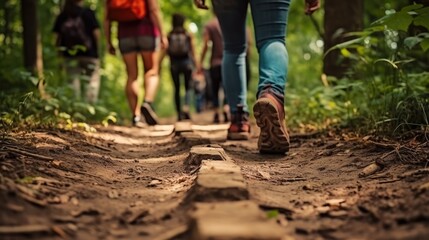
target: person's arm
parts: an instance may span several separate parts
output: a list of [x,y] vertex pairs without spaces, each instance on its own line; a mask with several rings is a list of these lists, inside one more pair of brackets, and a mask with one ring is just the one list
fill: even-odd
[[[196,57],[195,44],[194,37],[192,33],[189,33],[190,45],[191,57],[192,61],[196,66],[197,65]],[[195,67],[197,67],[197,71],[198,70],[198,66]]]
[[310,15],[318,9],[320,8],[320,1],[318,0],[305,0],[305,13],[308,15]]
[[161,45],[163,49],[166,49],[168,46],[168,41],[163,30],[161,22],[161,14],[160,9],[158,4],[158,0],[148,0],[147,3],[148,3],[148,7],[151,20],[155,27],[156,27],[159,29],[161,36]]
[[[111,22],[109,18],[108,19],[107,10],[104,18],[104,30],[107,43],[107,48],[109,53],[115,55],[116,53],[116,51],[114,47],[113,46],[111,38]],[[107,5],[106,8],[107,9]]]
[[197,65],[198,71],[201,72],[202,70],[203,61],[204,61],[207,51],[208,47],[208,43],[210,40],[210,38],[207,30],[205,30],[203,34],[203,48],[202,48],[200,60],[198,64]]

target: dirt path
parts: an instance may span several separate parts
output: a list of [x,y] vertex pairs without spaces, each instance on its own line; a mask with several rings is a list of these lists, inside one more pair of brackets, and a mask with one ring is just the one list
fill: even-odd
[[[394,150],[393,146],[373,143],[370,139],[353,138],[349,136],[319,135],[293,137],[291,150],[288,156],[270,156],[257,154],[256,137],[246,142],[225,141],[226,126],[194,126],[192,133],[189,125],[174,127],[165,125],[149,129],[120,127],[98,128],[97,133],[51,131],[13,133],[0,140],[0,239],[189,239],[193,237],[191,215],[196,200],[189,197],[201,169],[191,168],[184,163],[189,157],[192,146],[210,143],[215,143],[222,147],[234,164],[239,166],[251,202],[256,203],[272,223],[281,227],[285,239],[426,239],[429,234],[429,197],[428,142],[409,151],[405,147]],[[378,167],[374,173],[368,170],[367,165]],[[359,177],[363,170],[368,176]]]

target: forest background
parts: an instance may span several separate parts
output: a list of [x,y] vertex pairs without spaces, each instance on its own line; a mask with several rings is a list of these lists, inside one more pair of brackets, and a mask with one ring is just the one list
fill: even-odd
[[[287,44],[290,64],[287,87],[286,106],[288,125],[298,131],[319,130],[334,126],[344,127],[365,133],[376,132],[388,136],[401,136],[405,134],[426,133],[429,129],[429,52],[429,12],[428,1],[391,0],[383,1],[359,0],[322,0],[322,9],[310,17],[304,14],[304,1],[297,0],[292,2],[288,26]],[[103,40],[101,46],[102,76],[99,103],[92,105],[73,99],[61,66],[61,59],[55,46],[52,28],[55,17],[60,11],[63,0],[3,0],[0,4],[0,122],[1,128],[12,129],[19,127],[32,128],[51,127],[91,129],[89,123],[108,123],[129,124],[130,115],[124,92],[126,78],[124,66],[119,56],[108,55]],[[194,7],[191,0],[158,1],[162,10],[164,30],[170,31],[172,14],[178,12],[187,16],[186,26],[194,33],[198,57],[202,46],[201,42],[203,26],[212,16],[212,12],[199,10]],[[162,62],[160,87],[155,104],[158,114],[164,118],[175,117],[172,79],[169,72],[169,58]],[[251,105],[255,100],[258,59],[255,46],[252,46],[251,63],[252,80],[249,89],[248,100]],[[101,25],[105,11],[103,1],[87,0],[86,4],[95,10]],[[252,22],[250,17],[247,24],[252,28]]]

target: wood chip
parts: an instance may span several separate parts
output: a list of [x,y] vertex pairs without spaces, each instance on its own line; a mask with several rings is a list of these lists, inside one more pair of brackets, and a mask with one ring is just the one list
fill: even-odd
[[371,175],[375,173],[380,170],[381,170],[381,166],[375,163],[373,163],[371,164],[366,167],[359,173],[359,177],[366,177]]

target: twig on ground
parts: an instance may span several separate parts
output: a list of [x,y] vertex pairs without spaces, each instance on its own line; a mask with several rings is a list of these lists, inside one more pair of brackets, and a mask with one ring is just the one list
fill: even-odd
[[32,153],[22,150],[11,147],[6,146],[5,150],[6,149],[15,153],[20,154],[25,156],[37,158],[43,160],[53,160],[53,158],[33,153]]

